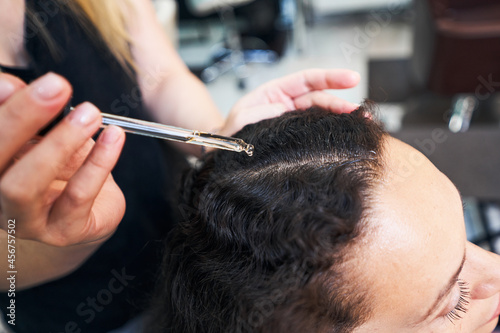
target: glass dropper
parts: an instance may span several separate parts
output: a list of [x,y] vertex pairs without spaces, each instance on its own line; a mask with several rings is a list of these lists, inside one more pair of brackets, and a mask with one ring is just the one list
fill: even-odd
[[163,139],[187,143],[209,147],[228,150],[238,152],[245,152],[249,156],[253,156],[254,146],[245,142],[241,139],[192,130],[151,122],[120,116],[105,113],[101,113],[102,119],[102,128],[112,125],[121,127],[125,132]]

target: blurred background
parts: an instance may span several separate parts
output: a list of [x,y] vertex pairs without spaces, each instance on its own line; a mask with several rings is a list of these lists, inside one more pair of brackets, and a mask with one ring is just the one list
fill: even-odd
[[[496,0],[176,0],[155,0],[158,15],[189,68],[204,81],[220,109],[227,114],[234,103],[248,91],[269,80],[306,68],[348,68],[359,72],[362,79],[357,88],[333,92],[338,96],[358,104],[367,98],[378,102],[380,118],[392,134],[421,151],[456,184],[464,199],[467,231],[470,239],[483,247],[500,253],[500,96],[500,3]],[[408,168],[419,168],[418,161],[408,161]]]

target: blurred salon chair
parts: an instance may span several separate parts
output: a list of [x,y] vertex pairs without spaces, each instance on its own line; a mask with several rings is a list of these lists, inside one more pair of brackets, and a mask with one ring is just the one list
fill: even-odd
[[196,17],[203,18],[214,14],[218,14],[224,30],[224,40],[216,50],[212,53],[213,63],[201,71],[201,79],[206,83],[211,82],[229,71],[233,71],[236,76],[237,84],[240,89],[244,89],[246,85],[245,81],[248,75],[247,64],[252,63],[261,63],[265,64],[274,63],[278,58],[277,53],[269,48],[265,42],[254,37],[253,38],[247,37],[243,38],[241,34],[239,22],[235,14],[235,8],[244,6],[256,0],[186,0],[185,3],[188,10]]
[[500,1],[496,0],[416,0],[415,5],[416,19],[414,37],[414,54],[412,60],[412,71],[417,84],[439,94],[453,96],[453,103],[449,123],[450,130],[454,132],[464,131],[468,129],[473,113],[480,103],[490,98],[494,93],[500,89]]

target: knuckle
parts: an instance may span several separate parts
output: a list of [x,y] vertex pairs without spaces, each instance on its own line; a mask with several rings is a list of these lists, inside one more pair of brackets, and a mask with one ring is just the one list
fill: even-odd
[[80,206],[86,203],[90,200],[92,200],[92,197],[83,187],[79,186],[72,186],[66,190],[66,196],[70,204],[74,206]]
[[71,156],[73,152],[73,150],[69,143],[66,141],[60,140],[62,139],[53,138],[50,143],[52,147],[53,151],[59,152],[58,153],[58,155],[63,156]]

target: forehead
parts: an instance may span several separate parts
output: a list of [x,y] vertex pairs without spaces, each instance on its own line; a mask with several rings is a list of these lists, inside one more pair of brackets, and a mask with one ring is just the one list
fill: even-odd
[[360,256],[364,269],[362,274],[369,283],[373,306],[374,319],[385,322],[385,327],[389,327],[388,319],[393,324],[404,326],[423,316],[460,264],[463,255],[464,241],[461,200],[455,186],[421,154],[409,146],[393,138],[388,138],[384,144],[384,174],[380,183],[374,186],[372,208],[366,221],[368,231],[363,239],[366,246],[362,247]]

